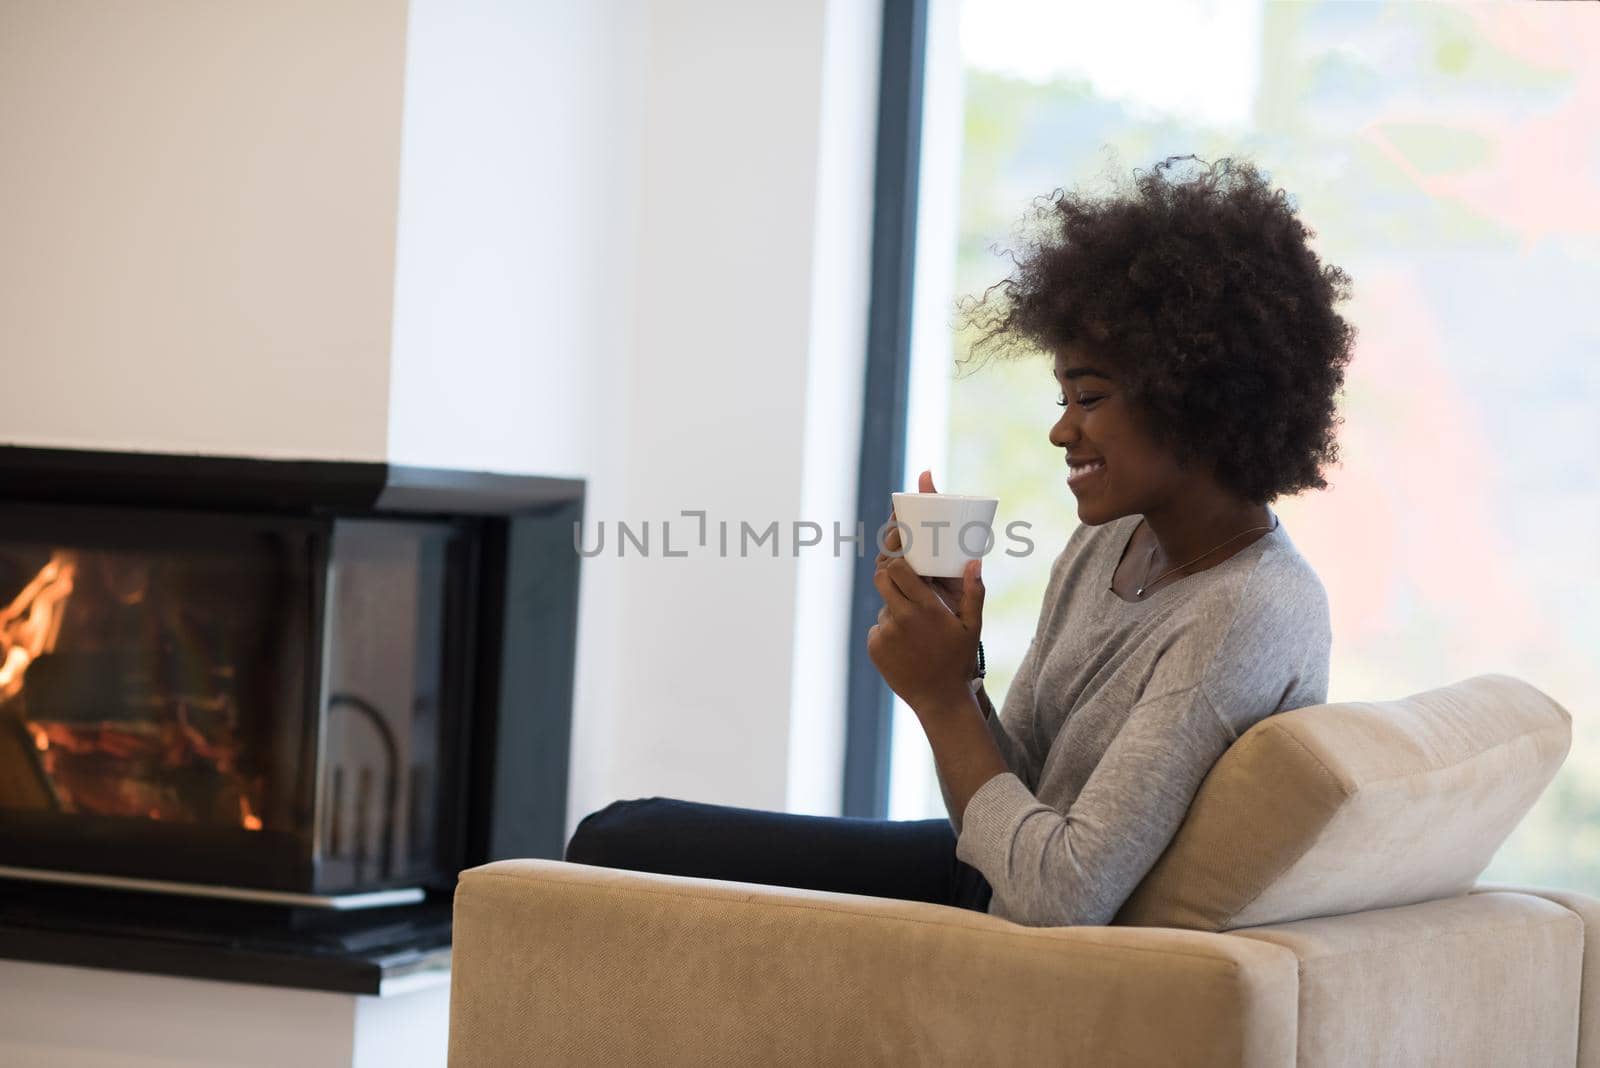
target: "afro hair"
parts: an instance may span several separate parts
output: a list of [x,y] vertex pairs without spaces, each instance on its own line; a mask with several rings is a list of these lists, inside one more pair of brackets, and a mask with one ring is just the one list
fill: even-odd
[[[963,325],[977,332],[969,353],[1038,354],[1076,345],[1109,363],[1143,427],[1181,463],[1214,459],[1218,483],[1252,504],[1327,486],[1320,468],[1337,461],[1336,405],[1356,333],[1334,308],[1349,295],[1350,277],[1337,266],[1322,264],[1308,242],[1316,234],[1301,222],[1287,193],[1273,188],[1252,163],[1227,159],[1208,164],[1194,156],[1173,156],[1134,176],[1134,187],[1102,198],[1060,191],[1036,201],[1029,218],[1039,223],[1009,277],[958,305]],[[1187,176],[1168,172],[1187,159],[1203,164]]]

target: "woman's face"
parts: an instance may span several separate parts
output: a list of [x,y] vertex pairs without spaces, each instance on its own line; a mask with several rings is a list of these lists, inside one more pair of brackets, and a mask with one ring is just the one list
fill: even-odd
[[1065,346],[1054,355],[1054,374],[1060,391],[1056,403],[1065,404],[1049,435],[1052,444],[1065,450],[1070,465],[1068,487],[1077,499],[1079,521],[1096,526],[1126,515],[1148,513],[1174,497],[1193,474],[1179,467],[1173,454],[1158,446],[1141,427],[1115,376],[1117,369],[1101,356],[1090,357],[1080,346]]

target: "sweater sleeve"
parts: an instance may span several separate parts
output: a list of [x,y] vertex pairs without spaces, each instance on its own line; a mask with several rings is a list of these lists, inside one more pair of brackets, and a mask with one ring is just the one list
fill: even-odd
[[1230,731],[1213,709],[1202,685],[1140,699],[1077,796],[1063,812],[1035,796],[1013,771],[996,775],[981,786],[968,803],[957,842],[957,856],[983,873],[1008,917],[1030,926],[1106,925],[1172,841],[1203,778],[1231,742]]
[[[985,722],[1007,766],[1020,782],[1032,788],[1041,770],[1042,756],[1036,760],[1026,744],[1026,732],[1032,729],[1036,683],[1044,650],[1040,641],[1064,592],[1064,583],[1068,565],[1085,547],[1090,528],[1080,523],[1052,562],[1035,626],[1035,633],[1007,689],[1002,708],[991,715],[985,714]],[[962,813],[954,810],[947,784],[939,777],[939,787],[952,829],[959,838],[962,828]]]
[[[993,709],[991,704],[985,708],[985,722],[1007,766],[1023,782],[1030,785],[1036,780],[1037,772],[1025,746],[1004,723],[1004,713]],[[1013,720],[1025,708],[1031,708],[1034,683],[1038,668],[1036,660],[1037,638],[1030,645],[1007,690],[1003,707]],[[952,829],[959,838],[961,831],[961,814],[955,810],[947,784],[940,775],[938,779],[941,794]]]

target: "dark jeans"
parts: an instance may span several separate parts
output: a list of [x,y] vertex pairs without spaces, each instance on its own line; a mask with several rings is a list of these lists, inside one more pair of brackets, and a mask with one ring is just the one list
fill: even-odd
[[656,797],[615,802],[583,818],[569,842],[563,859],[569,862],[647,872],[931,902],[986,912],[992,891],[983,874],[955,857],[956,837],[946,819],[903,821],[797,815]]

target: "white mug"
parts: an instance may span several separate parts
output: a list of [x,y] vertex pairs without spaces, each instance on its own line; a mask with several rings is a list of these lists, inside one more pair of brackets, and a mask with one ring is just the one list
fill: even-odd
[[900,525],[901,553],[916,573],[925,577],[961,578],[968,561],[984,557],[995,545],[993,525],[999,498],[935,493],[895,492],[892,496],[895,519]]

